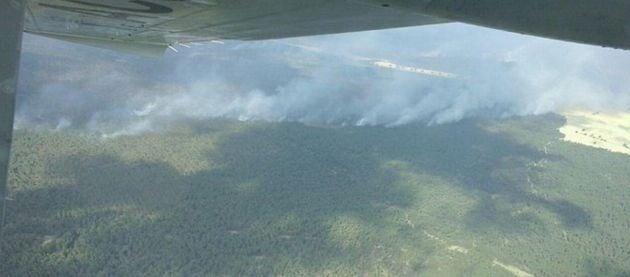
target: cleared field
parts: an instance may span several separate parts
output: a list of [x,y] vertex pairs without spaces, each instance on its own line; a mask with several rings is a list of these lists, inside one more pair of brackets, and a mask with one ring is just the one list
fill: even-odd
[[609,113],[582,111],[563,112],[568,122],[558,130],[565,135],[564,140],[589,146],[608,150],[614,152],[622,153],[630,155],[630,113]]

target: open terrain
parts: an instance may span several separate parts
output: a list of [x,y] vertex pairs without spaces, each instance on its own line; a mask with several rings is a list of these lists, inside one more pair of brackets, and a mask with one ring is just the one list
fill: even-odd
[[630,113],[619,112],[613,113],[609,113],[582,111],[573,111],[562,114],[567,118],[567,123],[558,130],[565,135],[564,140],[598,148],[606,149],[613,152],[624,153],[630,155]]

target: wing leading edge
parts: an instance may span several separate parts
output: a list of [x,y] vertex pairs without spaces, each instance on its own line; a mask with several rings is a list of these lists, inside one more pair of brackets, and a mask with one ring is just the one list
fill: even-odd
[[90,0],[26,0],[25,30],[29,32],[88,44],[126,50],[161,49],[173,43],[222,39],[256,40],[347,32],[433,24],[457,21],[511,31],[564,40],[625,49],[630,49],[630,0],[476,0],[472,1],[458,0],[257,0]]
[[220,39],[255,40],[325,34],[443,23],[447,20],[396,9],[387,9],[367,3],[351,1],[311,0],[259,0],[255,1],[233,0],[217,0],[213,1],[195,0],[110,0],[106,1],[86,0],[27,0],[25,30],[32,33],[94,45],[112,48],[120,47],[124,50],[136,50],[143,47],[165,47],[169,44]]
[[[440,18],[521,33],[569,41],[630,50],[630,1],[624,0],[479,0],[385,0],[387,6],[392,8],[420,14],[425,14]],[[360,0],[375,6],[383,6],[384,0]]]

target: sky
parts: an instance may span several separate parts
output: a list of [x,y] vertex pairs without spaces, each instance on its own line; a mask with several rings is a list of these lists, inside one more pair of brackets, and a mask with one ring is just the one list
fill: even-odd
[[[229,41],[176,46],[177,52],[169,49],[163,57],[146,57],[96,48],[25,34],[18,92],[17,128],[40,127],[95,132],[111,137],[163,130],[170,123],[191,119],[225,118],[242,120],[283,121],[323,124],[395,127],[411,123],[446,124],[473,117],[501,118],[581,109],[597,111],[630,111],[630,51],[545,39],[457,23],[377,31],[250,42]],[[434,71],[452,74],[447,78],[425,73]],[[378,67],[377,62],[395,64],[397,68]],[[400,68],[431,70],[418,73]]]

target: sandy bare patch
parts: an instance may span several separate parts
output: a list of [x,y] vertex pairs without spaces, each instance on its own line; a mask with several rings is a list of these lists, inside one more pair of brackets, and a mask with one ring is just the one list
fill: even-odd
[[563,115],[567,118],[567,123],[558,130],[565,135],[564,140],[589,146],[608,150],[614,152],[622,153],[630,155],[630,112],[604,113],[600,112],[580,111],[564,112]]
[[520,269],[512,265],[503,264],[496,259],[494,259],[492,264],[494,265],[492,266],[498,266],[504,269],[509,272],[515,276],[520,277],[534,277],[534,275]]
[[456,245],[452,245],[447,248],[448,250],[458,252],[464,254],[468,254],[469,250],[461,246]]

